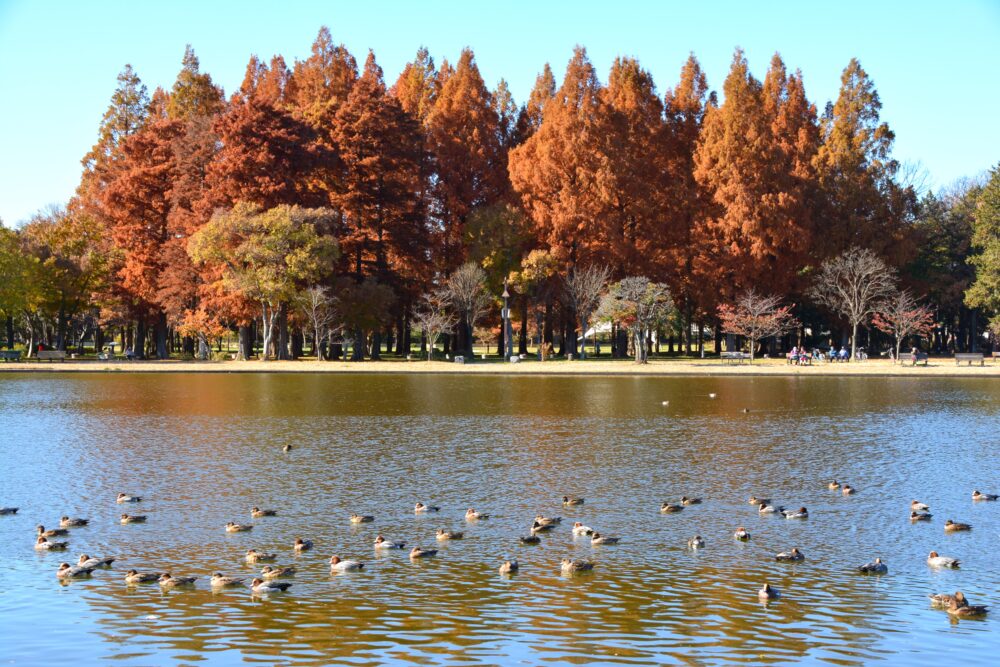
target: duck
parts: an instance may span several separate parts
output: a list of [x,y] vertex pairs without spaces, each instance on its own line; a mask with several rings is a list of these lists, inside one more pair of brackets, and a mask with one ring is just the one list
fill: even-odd
[[683,510],[683,505],[674,504],[667,502],[661,504],[660,513],[674,513],[679,512]]
[[290,576],[294,575],[297,570],[293,567],[282,567],[266,565],[262,568],[261,575],[265,579],[271,579]]
[[464,533],[456,531],[446,531],[442,529],[438,529],[436,535],[436,539],[440,541],[449,540],[458,540],[464,538]]
[[546,517],[539,515],[537,515],[534,520],[537,523],[544,526],[548,526],[550,525],[554,526],[562,522],[562,517]]
[[801,507],[795,511],[781,511],[781,514],[787,519],[803,519],[808,518],[808,511],[806,507]]
[[772,600],[780,598],[781,594],[776,588],[772,587],[766,582],[763,587],[758,592],[758,598],[762,600]]
[[110,567],[116,559],[115,557],[99,558],[93,558],[86,554],[84,554],[79,557],[77,566],[82,567],[89,567],[93,568],[104,567]]
[[277,511],[268,509],[263,510],[255,506],[251,511],[251,518],[272,517],[277,516]]
[[775,560],[781,562],[797,562],[805,560],[804,554],[797,548],[793,548],[788,552],[781,552],[775,556]]
[[465,514],[466,520],[473,520],[486,519],[490,518],[490,515],[479,512],[472,508],[469,508]]
[[765,514],[784,513],[785,509],[784,506],[777,506],[764,503],[760,503],[758,507],[758,514]]
[[925,512],[921,512],[911,511],[910,518],[911,522],[922,521],[930,521],[933,515]]
[[60,520],[60,527],[66,528],[73,527],[80,527],[85,526],[89,523],[89,519],[73,518],[67,516],[63,516]]
[[291,451],[293,449],[293,445],[291,444],[286,444],[282,447],[282,451],[286,453]]
[[0,515],[12,515],[16,514],[19,508],[15,507],[0,507]]
[[69,543],[65,541],[59,542],[54,542],[50,541],[45,537],[40,535],[37,539],[33,549],[40,550],[64,550],[68,547]]
[[94,567],[72,566],[68,563],[61,563],[56,572],[57,579],[65,579],[89,576],[93,571]]
[[845,495],[851,495],[855,493],[855,491],[854,487],[853,487],[848,484],[844,484],[842,488],[842,494]]
[[440,509],[440,507],[427,505],[421,502],[417,502],[414,509],[415,513],[419,513],[438,512]]
[[250,564],[273,561],[277,559],[277,555],[274,553],[266,553],[258,551],[255,549],[248,549],[245,555],[245,561]]
[[888,568],[886,564],[882,562],[881,558],[877,557],[873,562],[867,563],[856,568],[859,573],[866,574],[885,574],[888,572]]
[[364,568],[364,564],[365,563],[353,560],[342,560],[337,554],[330,557],[330,567],[331,571],[340,572],[358,571]]
[[174,577],[168,572],[160,576],[158,580],[159,585],[163,588],[173,588],[193,585],[198,578],[193,576],[187,577]]
[[935,551],[930,551],[927,561],[928,565],[935,567],[955,568],[956,570],[960,565],[960,561],[954,558],[945,556],[941,556]]
[[910,506],[911,511],[926,512],[930,510],[929,505],[923,503],[916,500],[912,500]]
[[581,505],[585,503],[585,499],[581,497],[563,496],[562,501],[562,506],[576,506]]
[[954,522],[950,519],[945,522],[944,528],[945,532],[954,532],[969,531],[973,528],[970,524]]
[[369,523],[374,521],[374,516],[370,515],[362,515],[352,514],[350,518],[351,523],[354,524]]
[[225,527],[227,533],[245,532],[249,531],[253,529],[253,524],[240,524],[233,522],[228,522]]
[[741,541],[747,541],[751,539],[751,535],[745,528],[741,526],[734,532],[734,538]]
[[534,535],[524,536],[520,537],[519,540],[522,544],[531,545],[539,544],[541,542],[541,538],[533,534]]
[[575,559],[563,559],[561,562],[561,570],[564,574],[580,572],[593,570],[594,564],[590,561]]
[[146,515],[130,515],[126,513],[122,513],[120,519],[120,524],[125,525],[135,523],[144,523],[148,520]]
[[705,540],[699,535],[695,535],[694,537],[690,538],[687,542],[688,547],[692,549],[697,549],[705,547]]
[[499,568],[499,573],[502,575],[509,575],[518,572],[519,566],[517,560],[511,561],[507,560]]
[[387,541],[382,535],[378,535],[374,542],[375,549],[402,549],[406,546],[404,542]]
[[270,580],[265,581],[259,578],[254,578],[251,583],[251,591],[255,594],[260,595],[264,595],[277,592],[283,592],[288,590],[293,585],[289,582],[281,582]]
[[996,501],[1000,496],[993,494],[983,493],[978,490],[974,490],[971,498],[975,501]]
[[134,503],[141,502],[142,498],[138,496],[134,496],[124,493],[118,493],[116,501],[118,504],[127,503]]
[[988,614],[988,607],[983,605],[970,605],[960,591],[957,591],[950,603],[947,610],[950,615],[958,617],[979,617]]
[[532,534],[551,531],[555,527],[552,524],[548,525],[543,525],[534,520],[530,529]]
[[[959,600],[954,595],[940,593],[938,594],[931,594],[927,596],[931,601],[932,606],[945,608],[949,607],[954,600]],[[958,606],[964,606],[968,604],[963,595]]]
[[52,537],[68,535],[69,531],[63,528],[51,529],[46,530],[43,525],[38,525],[36,528],[37,535],[40,537]]
[[715,393],[709,393],[708,396],[711,399],[715,399],[717,396],[717,394]]
[[838,490],[840,487],[840,483],[835,479],[831,481],[827,485],[829,490]]
[[412,559],[432,557],[436,555],[439,552],[435,549],[424,549],[420,547],[413,547],[410,552],[409,557]]
[[146,573],[141,573],[133,569],[129,569],[125,575],[125,583],[131,585],[135,584],[156,582],[160,579],[161,573],[148,572]]
[[758,506],[763,503],[763,504],[767,505],[771,504],[771,499],[765,498],[759,498],[753,495],[751,495],[748,500],[749,504]]
[[293,546],[293,550],[297,553],[299,553],[313,549],[313,541],[311,540],[300,538],[296,538]]
[[210,583],[212,587],[225,587],[239,585],[245,581],[245,578],[241,577],[227,576],[217,572],[210,577]]
[[681,496],[680,502],[682,506],[687,506],[694,505],[703,503],[701,498],[690,498],[685,496]]
[[578,536],[586,536],[594,534],[594,530],[588,526],[585,525],[581,522],[575,522],[573,526],[572,531],[573,535]]
[[597,532],[592,533],[591,545],[614,545],[619,543],[620,538],[616,537],[609,537],[603,536]]

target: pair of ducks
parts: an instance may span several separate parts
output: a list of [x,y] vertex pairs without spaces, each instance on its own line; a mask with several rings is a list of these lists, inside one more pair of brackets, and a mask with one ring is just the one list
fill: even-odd
[[[292,584],[289,582],[283,582],[272,579],[264,579],[256,577],[251,580],[250,586],[251,592],[256,595],[266,595],[272,593],[288,591]],[[245,578],[239,577],[227,576],[220,573],[214,573],[210,578],[210,583],[213,589],[243,585]]]
[[842,484],[835,479],[828,483],[828,489],[832,490],[836,490],[840,489],[843,495],[851,495],[855,493],[855,489],[850,485],[846,483]]
[[684,507],[703,503],[701,498],[691,498],[684,496],[682,496],[679,503],[675,504],[676,503],[665,502],[661,504],[660,513],[674,513],[682,511]]
[[988,612],[988,607],[984,605],[970,605],[965,596],[961,591],[956,591],[955,595],[943,594],[933,594],[928,596],[931,601],[932,606],[946,609],[949,614],[956,617],[980,617],[985,616]]
[[808,518],[808,511],[806,507],[801,507],[795,511],[787,510],[782,506],[773,505],[766,502],[760,502],[758,505],[758,513],[762,515],[769,514],[780,514],[786,518],[791,519],[801,519]]

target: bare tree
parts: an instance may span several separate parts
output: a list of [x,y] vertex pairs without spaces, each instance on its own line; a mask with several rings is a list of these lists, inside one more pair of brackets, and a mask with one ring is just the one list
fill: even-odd
[[600,303],[601,295],[607,284],[610,274],[609,268],[605,266],[588,266],[583,268],[576,267],[564,280],[564,288],[566,299],[578,317],[581,329],[580,340],[580,359],[586,358],[585,347],[587,329],[593,315]]
[[446,309],[447,296],[443,294],[433,294],[425,298],[424,303],[420,310],[415,312],[413,318],[413,324],[422,331],[427,349],[428,361],[432,360],[434,347],[440,335],[453,329],[457,321],[454,315]]
[[465,345],[465,352],[471,359],[473,352],[472,345],[475,326],[490,305],[491,299],[486,290],[486,275],[484,270],[473,262],[468,262],[457,269],[447,280],[444,289],[448,302],[455,310],[459,318]]
[[314,284],[301,293],[296,300],[296,305],[299,311],[309,322],[312,326],[314,335],[313,340],[314,353],[318,361],[322,359],[320,351],[323,340],[331,333],[331,327],[335,319],[333,304],[328,288]]
[[648,339],[650,331],[657,321],[661,321],[673,306],[667,285],[653,282],[645,277],[629,277],[613,285],[602,299],[597,311],[599,317],[620,322],[629,329],[634,342],[635,363],[643,364],[648,362]]
[[933,313],[930,308],[920,305],[909,290],[902,290],[883,301],[874,314],[873,322],[877,328],[895,337],[895,350],[894,363],[898,363],[900,359],[900,352],[903,341],[909,336],[914,335],[928,336],[934,325]]
[[874,313],[882,302],[893,293],[896,283],[893,270],[880,258],[870,250],[855,247],[826,262],[822,265],[810,294],[817,302],[846,318],[851,326],[851,360],[855,359],[857,347],[857,328]]
[[717,310],[723,332],[746,337],[750,344],[750,364],[754,360],[757,343],[763,339],[784,334],[797,326],[797,320],[790,314],[791,306],[782,306],[780,297],[761,295],[751,288],[740,295],[734,304],[721,304]]

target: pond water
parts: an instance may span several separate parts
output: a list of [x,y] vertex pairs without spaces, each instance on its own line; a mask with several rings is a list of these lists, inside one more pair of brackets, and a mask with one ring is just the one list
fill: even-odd
[[[0,378],[0,505],[21,507],[14,516],[0,516],[0,659],[6,664],[466,664],[627,665],[791,662],[937,664],[946,653],[971,664],[991,661],[1000,645],[1000,502],[972,502],[972,489],[1000,493],[1000,381],[979,379],[553,377],[224,374],[2,374]],[[279,564],[297,567],[289,592],[258,598],[242,587],[211,591],[208,574],[253,575],[242,554],[250,547],[277,552]],[[955,620],[928,605],[927,593],[957,591],[996,610],[984,620]],[[68,553],[38,553],[32,549],[36,523],[55,528],[63,514],[90,518],[90,526],[70,530]],[[163,592],[155,584],[127,588],[122,577],[128,568],[201,576],[194,589]],[[118,557],[112,568],[62,586],[54,576],[57,565],[83,554]],[[413,562],[401,551],[377,555],[371,543],[377,535],[440,550],[436,558]],[[811,512],[807,521],[760,516],[746,501],[751,493]],[[518,543],[536,514],[563,516],[564,521],[535,547]],[[575,520],[622,539],[618,546],[595,547],[570,533]],[[331,576],[327,561],[332,553],[366,562],[362,572]],[[594,572],[564,578],[558,563],[565,557],[592,559]],[[962,559],[959,570],[934,570],[925,563],[929,550]],[[888,563],[889,575],[865,578],[852,570],[879,555]],[[658,512],[662,501],[699,496],[704,502],[673,515]],[[908,518],[912,498],[930,504],[933,520],[912,525]],[[755,593],[766,580],[783,592],[783,598],[764,607]],[[802,564],[778,564],[772,555],[796,546],[806,554]],[[507,579],[496,572],[504,558],[518,558],[522,571]],[[317,549],[296,557],[290,547],[297,536],[314,540]],[[974,524],[970,533],[944,534],[947,518]],[[465,530],[465,540],[437,543],[435,530]],[[826,488],[831,477],[858,489],[850,498]],[[122,511],[149,515],[146,524],[119,525]],[[251,533],[226,534],[227,521],[254,522]],[[250,520],[253,505],[278,510],[277,517]],[[417,500],[442,507],[438,514],[414,515]],[[465,522],[468,506],[493,515],[488,521]],[[116,505],[121,491],[144,497],[138,505]],[[350,514],[374,514],[374,522],[352,527]],[[685,544],[697,532],[708,544],[694,553]],[[578,508],[560,506],[566,494],[587,498]],[[741,524],[753,535],[747,544],[731,539]]]

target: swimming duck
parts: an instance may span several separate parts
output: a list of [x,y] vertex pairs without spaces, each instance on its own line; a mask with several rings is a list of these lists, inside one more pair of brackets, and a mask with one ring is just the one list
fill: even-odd
[[530,529],[532,534],[551,531],[554,527],[554,525],[543,525],[534,520]]
[[763,503],[763,504],[767,505],[771,503],[771,499],[763,498],[759,498],[755,496],[751,495],[748,500],[749,504],[758,506]]
[[705,547],[705,541],[700,535],[696,535],[689,539],[687,543],[689,548],[693,549],[697,549]]
[[295,552],[299,553],[313,549],[313,541],[311,540],[300,538],[296,538],[294,543],[293,548]]
[[954,522],[950,519],[945,522],[944,528],[945,532],[952,532],[969,531],[973,528],[970,524]]
[[758,592],[758,598],[762,600],[771,600],[779,598],[781,595],[779,591],[771,586],[766,582],[763,587]]
[[563,496],[562,503],[565,506],[575,506],[579,505],[584,504],[585,500],[584,498],[577,497]]
[[500,567],[498,572],[502,575],[509,575],[515,573],[519,570],[519,564],[515,559],[514,561],[505,561]]
[[680,500],[681,505],[688,506],[702,503],[702,498],[690,498],[683,495]]
[[593,529],[585,525],[580,522],[575,522],[572,531],[573,535],[579,536],[583,536],[592,535],[594,531]]
[[67,516],[62,516],[60,522],[60,527],[66,528],[73,527],[77,527],[86,526],[90,521],[86,519],[75,518],[71,518]]
[[988,612],[988,607],[983,605],[970,605],[966,600],[964,594],[957,590],[947,609],[948,613],[957,617],[977,617],[986,615]]
[[104,567],[110,567],[116,559],[115,557],[99,558],[93,558],[86,554],[84,554],[79,557],[77,566],[82,567],[89,567],[93,568]]
[[981,492],[975,489],[971,497],[975,501],[996,501],[1000,496],[996,494],[981,493]]
[[282,451],[287,453],[293,449],[293,445],[289,444],[285,444],[282,448]]
[[225,527],[226,532],[232,533],[241,532],[245,532],[249,531],[253,529],[253,524],[238,524],[234,522],[228,522]]
[[927,561],[928,565],[935,567],[958,568],[960,565],[960,561],[954,558],[945,556],[941,556],[935,551],[930,551]]
[[374,521],[374,516],[370,515],[362,515],[352,514],[350,518],[351,523],[354,524],[369,523]]
[[330,567],[331,571],[340,572],[358,571],[364,568],[364,563],[353,560],[342,560],[337,554],[330,557]]
[[873,562],[867,563],[856,568],[859,573],[866,574],[886,574],[888,571],[887,565],[881,561],[881,558],[876,558]]
[[159,577],[158,582],[161,587],[166,589],[179,587],[190,586],[194,584],[198,577],[174,577],[168,572]]
[[125,575],[125,580],[126,584],[132,584],[149,583],[158,581],[161,576],[161,573],[155,573],[151,572],[147,573],[141,573],[133,569],[129,569]]
[[674,513],[679,512],[683,510],[683,505],[674,504],[667,502],[661,504],[660,513]]
[[273,553],[268,553],[260,552],[255,549],[248,549],[245,555],[245,562],[252,564],[260,562],[265,562],[277,560],[277,555]]
[[382,535],[378,535],[374,542],[375,549],[402,549],[406,546],[404,542],[395,542],[386,540]]
[[781,511],[781,514],[787,519],[803,519],[808,518],[808,512],[805,507],[801,507],[796,511]]
[[715,393],[709,393],[708,396],[711,399],[715,399],[717,396],[717,394]]
[[912,511],[910,517],[911,522],[922,521],[930,521],[933,515],[929,513]]
[[828,489],[832,490],[836,490],[840,488],[840,483],[836,480],[834,479],[828,483]]
[[436,535],[437,540],[441,541],[448,540],[458,540],[464,538],[464,533],[456,531],[446,531],[442,529],[438,529]]
[[927,504],[920,502],[916,500],[912,500],[910,505],[911,511],[923,512],[927,512],[931,508]]
[[466,520],[471,520],[488,519],[490,515],[481,513],[472,508],[469,508],[465,515]]
[[67,563],[61,563],[56,572],[56,576],[61,579],[65,579],[72,578],[89,576],[93,571],[93,567],[72,566]]
[[855,493],[855,489],[851,486],[848,484],[844,484],[842,488],[842,494],[845,495],[851,495]]
[[561,562],[561,570],[564,574],[594,570],[594,564],[590,561],[574,559],[563,559]]
[[36,528],[37,535],[41,537],[48,537],[63,536],[68,535],[69,531],[63,528],[53,529],[46,530],[43,525],[38,525]]
[[435,556],[437,553],[437,549],[424,549],[419,547],[415,547],[411,550],[409,555],[411,559],[423,558]]
[[120,523],[123,525],[135,523],[145,523],[147,519],[147,515],[130,515],[126,513],[123,513],[120,518]]
[[545,517],[538,514],[535,518],[535,522],[540,524],[544,526],[552,525],[553,526],[561,523],[562,519],[561,517]]
[[262,510],[256,506],[252,508],[251,513],[252,518],[271,517],[277,516],[277,511],[268,509],[266,510]]
[[441,508],[437,506],[426,505],[420,502],[417,502],[414,509],[415,513],[419,513],[438,512]]
[[0,507],[0,515],[12,515],[16,514],[19,508],[13,507]]
[[227,576],[217,572],[212,575],[210,579],[210,583],[212,587],[223,587],[239,585],[245,581],[245,578],[241,577]]
[[741,541],[747,541],[751,539],[751,535],[745,528],[741,526],[734,533],[734,538]]
[[68,547],[69,543],[64,541],[62,542],[52,542],[43,536],[39,535],[34,546],[35,550],[64,550]]
[[128,503],[134,503],[141,502],[142,498],[137,496],[133,496],[123,493],[119,493],[116,500],[117,504]]
[[775,561],[786,562],[796,562],[803,561],[805,558],[798,548],[792,548],[791,552],[781,552],[775,556]]
[[251,583],[251,589],[254,594],[261,595],[265,595],[271,593],[288,591],[292,584],[289,582],[281,582],[270,580],[265,581],[259,578],[254,578]]
[[[931,601],[932,606],[946,608],[950,606],[952,602],[958,600],[954,595],[940,593],[938,594],[932,594],[927,596]],[[963,595],[958,606],[964,606],[968,604]]]
[[785,509],[783,506],[777,506],[764,503],[760,503],[758,507],[758,514],[765,514],[784,513]]
[[597,532],[592,533],[591,545],[612,545],[617,544],[621,539],[617,537],[609,537],[603,536]]
[[266,565],[262,568],[261,575],[264,579],[271,579],[290,576],[294,575],[297,570],[293,567],[282,567]]
[[519,537],[519,541],[523,544],[528,544],[532,545],[541,543],[541,538],[533,534],[533,535]]

